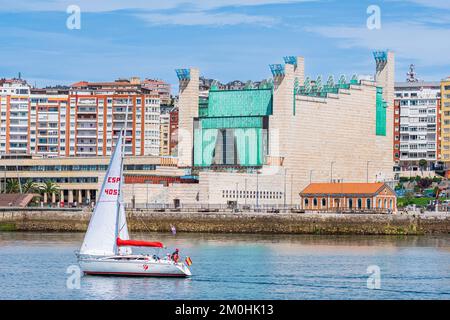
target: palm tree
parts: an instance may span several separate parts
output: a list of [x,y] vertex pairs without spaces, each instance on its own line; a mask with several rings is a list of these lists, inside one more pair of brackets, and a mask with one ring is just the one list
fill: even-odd
[[9,179],[6,184],[6,193],[18,193],[20,192],[20,188],[19,183],[17,179]]
[[30,179],[28,179],[23,185],[22,187],[23,193],[39,193],[39,185],[34,182]]
[[48,196],[53,194],[54,192],[56,195],[59,189],[59,186],[55,183],[49,180],[48,180],[41,184],[40,188],[40,193],[44,195],[44,203],[48,202],[47,201],[47,198]]

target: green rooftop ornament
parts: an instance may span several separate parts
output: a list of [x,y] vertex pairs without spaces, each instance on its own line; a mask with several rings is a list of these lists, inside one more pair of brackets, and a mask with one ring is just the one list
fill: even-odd
[[359,77],[355,74],[354,74],[351,79],[350,82],[350,84],[357,84],[359,83],[358,78]]
[[210,90],[214,90],[215,91],[219,90],[218,86],[218,82],[215,80],[214,80],[211,85],[211,86]]
[[316,86],[318,92],[324,91],[323,90],[322,77],[319,75],[316,80],[315,86]]
[[327,81],[327,86],[330,88],[334,87],[335,83],[334,84],[334,79],[333,75],[330,75]]
[[264,79],[260,82],[259,87],[259,89],[267,89],[267,81],[268,80]]
[[252,81],[248,80],[250,81],[247,81],[244,87],[244,89],[253,89],[253,85]]
[[306,77],[305,81],[304,82],[304,87],[305,93],[309,93],[311,90],[311,81],[310,77]]

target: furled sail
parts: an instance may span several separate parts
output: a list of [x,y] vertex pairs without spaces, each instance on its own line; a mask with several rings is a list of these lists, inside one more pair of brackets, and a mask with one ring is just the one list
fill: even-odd
[[[120,217],[119,202],[122,173],[122,155],[123,151],[122,144],[122,132],[119,137],[107,170],[96,206],[93,213],[82,245],[80,251],[80,255],[88,255],[101,256],[117,254],[117,246],[116,241],[120,227],[117,219],[122,220]],[[123,232],[122,236],[126,236]]]
[[152,242],[140,240],[124,240],[120,238],[118,238],[117,241],[117,245],[120,246],[127,246],[146,247],[151,247],[162,248],[164,247],[162,243],[160,242]]

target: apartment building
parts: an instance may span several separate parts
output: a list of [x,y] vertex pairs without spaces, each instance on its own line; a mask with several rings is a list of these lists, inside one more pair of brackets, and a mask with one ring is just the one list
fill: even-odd
[[[399,82],[395,84],[394,123],[394,160],[396,164],[396,170],[404,171],[434,170],[436,163],[440,158],[441,154],[440,137],[441,122],[440,82],[427,82],[415,80],[413,81]],[[422,159],[426,160],[427,164],[425,168],[420,166],[419,163]]]
[[25,81],[18,79],[0,81],[0,117],[1,139],[0,154],[25,154],[40,155],[48,157],[63,156],[106,156],[111,155],[120,131],[125,129],[127,138],[125,148],[126,155],[159,155],[160,150],[160,99],[158,95],[142,87],[139,80],[133,79],[129,80],[123,79],[112,82],[91,82],[81,81],[67,88],[32,89]]
[[160,117],[160,155],[163,156],[169,156],[170,154],[169,150],[170,134],[170,114],[168,113],[162,113]]
[[4,79],[0,79],[0,153],[21,154],[30,152],[29,136],[30,118],[30,107],[29,102],[30,88],[24,80],[20,79],[12,79],[8,80]]
[[173,156],[177,155],[178,134],[178,113],[179,115],[178,107],[174,107],[170,112],[169,125],[170,127],[169,132],[170,136],[169,149],[169,154]]
[[141,82],[142,87],[150,91],[151,93],[159,95],[161,102],[162,105],[170,105],[171,103],[171,85],[161,80],[155,79],[146,79]]
[[31,89],[30,102],[30,126],[29,130],[30,136],[29,140],[30,150],[29,154],[37,154],[49,157],[63,156],[67,155],[66,142],[67,133],[66,129],[67,125],[66,116],[68,108],[68,88],[66,89],[47,90],[45,89]]
[[442,109],[441,116],[442,127],[441,132],[441,145],[442,155],[441,160],[447,163],[450,162],[450,77],[442,80],[440,84],[441,94],[441,105]]

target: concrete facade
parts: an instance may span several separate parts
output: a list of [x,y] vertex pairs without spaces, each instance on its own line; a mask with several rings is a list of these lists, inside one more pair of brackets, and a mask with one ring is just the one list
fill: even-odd
[[[76,201],[79,205],[95,202],[102,184],[110,160],[109,157],[63,157],[59,158],[32,158],[12,159],[4,158],[0,159],[0,182],[2,193],[5,186],[5,180],[20,179],[20,183],[24,184],[29,180],[39,184],[48,181],[54,182],[58,187],[58,194],[50,197],[45,201],[53,204],[64,202],[65,206],[70,205]],[[176,167],[176,163],[172,163],[163,158],[147,156],[136,157],[126,156],[124,162],[124,171],[125,181],[134,177],[147,176],[152,191],[151,204],[156,199],[160,199],[159,189],[168,188],[163,186],[170,180],[178,180],[185,174],[184,170]],[[136,188],[131,184],[124,183],[124,197],[126,202],[130,203],[133,196],[143,203],[147,200],[146,195],[146,184],[139,184]],[[176,193],[173,198],[177,197]]]
[[191,68],[189,71],[190,75],[189,79],[180,80],[179,88],[180,88],[178,105],[179,107],[179,115],[178,119],[179,123],[178,134],[178,165],[181,167],[191,167],[193,163],[193,118],[198,116],[199,88],[199,70],[195,68]]
[[[231,199],[226,197],[227,191],[233,195],[233,190],[241,191],[245,181],[256,181],[256,170],[272,184],[270,191],[275,193],[275,198],[281,196],[282,200],[258,197],[266,204],[290,204],[292,188],[293,204],[299,203],[298,192],[311,182],[343,182],[390,182],[394,181],[393,164],[393,132],[395,59],[393,52],[387,52],[385,61],[376,67],[376,81],[361,80],[345,89],[339,89],[337,94],[329,93],[324,98],[293,93],[297,83],[304,84],[304,58],[295,56],[295,63],[285,63],[283,73],[273,76],[273,113],[268,118],[269,125],[268,152],[265,156],[264,165],[259,168],[231,168],[225,173],[215,173],[215,169],[207,168],[199,169],[200,198],[207,203],[227,203]],[[193,73],[191,68],[191,77],[189,82],[180,81],[179,115],[180,119],[179,130],[192,133],[192,119],[198,115],[198,69]],[[380,135],[376,133],[377,111],[377,87],[383,88],[383,97],[386,102],[385,134]],[[179,165],[192,168],[192,136],[189,141],[180,141],[179,146],[184,150],[179,157]],[[209,199],[202,198],[202,194],[209,194]],[[289,186],[284,188],[286,178]],[[209,192],[201,192],[208,188]]]

